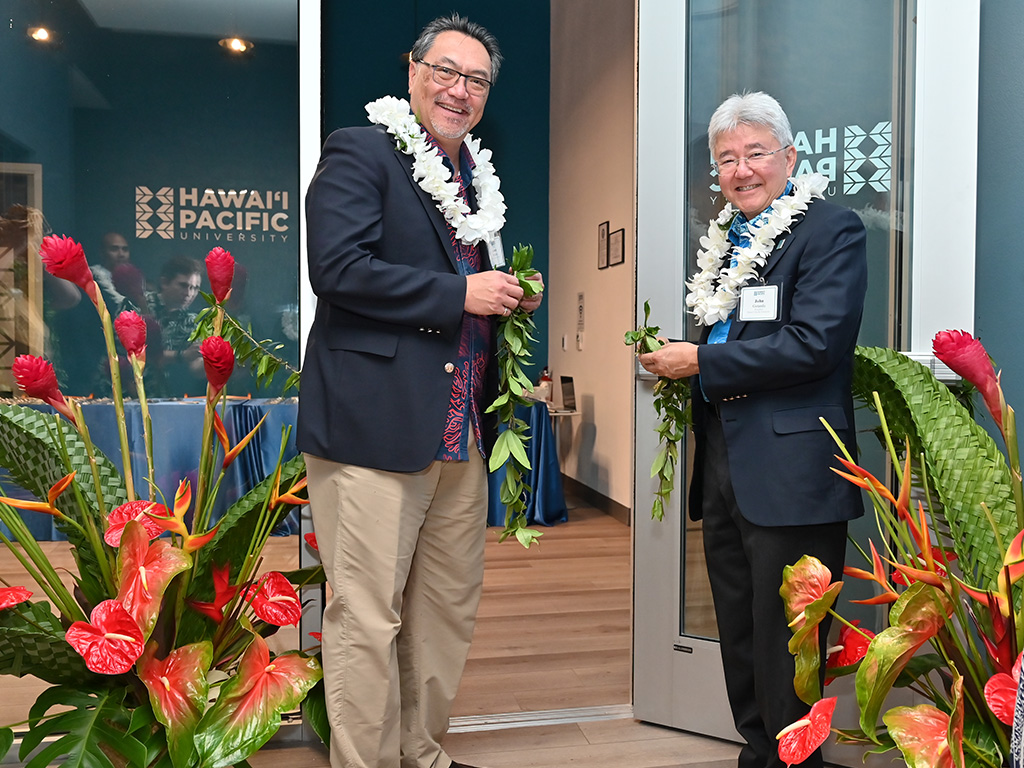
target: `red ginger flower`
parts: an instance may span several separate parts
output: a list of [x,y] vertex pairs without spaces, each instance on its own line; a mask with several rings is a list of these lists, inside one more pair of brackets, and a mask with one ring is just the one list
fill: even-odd
[[957,374],[975,386],[982,395],[987,408],[1001,432],[1003,428],[1002,420],[1003,398],[998,377],[995,372],[991,360],[982,343],[968,332],[947,330],[937,333],[933,340],[933,350],[937,358]]
[[232,374],[234,363],[234,353],[230,343],[220,336],[212,336],[201,342],[200,351],[203,358],[206,376],[214,394],[220,393]]
[[0,588],[0,611],[12,607],[28,600],[33,593],[24,587],[18,586],[6,587]]
[[50,235],[43,239],[40,249],[40,254],[45,269],[52,275],[72,282],[85,291],[95,305],[99,304],[99,293],[81,245],[69,237]]
[[44,358],[31,355],[18,355],[12,365],[12,373],[20,389],[28,396],[40,399],[53,407],[77,426],[77,422],[66,399],[60,391],[55,372],[51,363]]
[[229,252],[219,247],[215,247],[210,251],[205,260],[208,278],[210,282],[212,291],[217,302],[222,303],[227,300],[230,296],[235,266],[235,261]]
[[279,626],[298,624],[301,617],[302,606],[293,587],[284,575],[278,572],[271,572],[264,575],[246,591],[244,598],[247,602],[251,602],[256,615],[265,622]]
[[114,322],[114,328],[121,343],[124,347],[129,357],[136,356],[143,362],[145,362],[147,328],[145,319],[134,311],[125,311],[120,313]]
[[76,620],[66,632],[66,640],[84,659],[88,669],[99,674],[121,674],[130,670],[144,650],[143,634],[137,623],[118,600],[107,600],[98,604],[91,613],[90,623]]

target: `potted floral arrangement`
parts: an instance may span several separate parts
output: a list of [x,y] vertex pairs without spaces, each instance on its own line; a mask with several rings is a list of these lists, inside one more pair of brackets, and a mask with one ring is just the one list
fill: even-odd
[[[839,617],[832,608],[842,585],[819,561],[808,556],[786,569],[781,591],[793,632],[790,648],[796,659],[795,689],[811,707],[808,715],[779,734],[779,756],[787,765],[801,762],[829,736],[836,697],[821,697],[817,624],[830,613],[841,623],[838,644],[827,653],[826,682],[841,675],[855,674],[860,728],[836,731],[840,743],[858,744],[877,753],[898,749],[908,767],[919,768],[1010,765],[1014,717],[1024,639],[1020,580],[1024,575],[1024,508],[1014,413],[1004,400],[997,373],[980,342],[961,331],[943,331],[933,339],[938,359],[977,388],[1004,441],[1005,454],[956,397],[925,367],[889,349],[858,348],[855,382],[859,398],[872,404],[880,418],[880,435],[892,460],[898,487],[894,490],[859,466],[840,444],[845,478],[865,489],[871,499],[879,533],[864,554],[868,568],[846,567],[845,576],[873,581],[878,593],[862,603],[890,606],[887,627],[877,635]],[[895,686],[907,689],[927,703],[886,708],[886,701]]]
[[[45,237],[40,253],[48,273],[75,283],[94,304],[104,329],[121,450],[121,469],[92,445],[80,403],[61,394],[51,365],[44,359],[22,354],[14,363],[14,376],[25,394],[42,400],[58,411],[54,416],[24,405],[0,404],[0,463],[39,502],[0,497],[0,520],[11,534],[0,538],[46,598],[36,601],[25,585],[3,584],[0,588],[0,674],[33,675],[51,684],[31,707],[19,753],[29,768],[40,768],[56,761],[79,765],[172,767],[241,765],[279,729],[282,714],[297,707],[323,676],[318,659],[298,651],[272,655],[265,638],[281,626],[297,623],[303,607],[289,577],[301,586],[311,574],[259,573],[261,551],[272,530],[301,499],[305,472],[301,457],[279,462],[271,475],[235,501],[215,524],[212,513],[225,470],[251,440],[259,426],[232,446],[220,414],[236,355],[221,330],[235,266],[232,256],[218,247],[207,256],[211,310],[205,313],[210,332],[200,348],[208,382],[196,484],[183,480],[172,499],[163,498],[154,481],[152,437],[143,380],[146,357],[146,323],[135,311],[111,319],[80,245],[68,237]],[[132,476],[115,333],[127,354],[143,415],[148,476],[141,485]],[[77,569],[72,590],[65,584],[26,525],[18,509],[51,516],[68,540]],[[15,740],[13,728],[0,728],[0,757],[8,752]]]

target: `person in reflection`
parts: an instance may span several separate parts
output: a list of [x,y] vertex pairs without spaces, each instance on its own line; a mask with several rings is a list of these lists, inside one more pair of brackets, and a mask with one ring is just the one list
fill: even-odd
[[161,381],[157,385],[159,396],[178,396],[205,392],[205,376],[198,342],[190,342],[189,337],[195,328],[197,312],[190,309],[200,290],[202,269],[199,262],[187,256],[175,256],[168,259],[161,269],[158,291],[147,292],[146,301],[159,328],[162,351],[158,360],[162,373]]
[[[504,211],[489,155],[464,139],[481,118],[502,59],[495,38],[480,26],[455,14],[430,21],[412,47],[408,72],[409,103],[387,98],[366,106],[373,125],[337,130],[328,137],[306,199],[309,275],[318,302],[303,364],[296,442],[305,455],[311,511],[321,557],[332,593],[324,611],[322,640],[327,706],[332,730],[330,752],[333,768],[460,768],[440,747],[470,645],[482,583],[487,501],[485,455],[496,437],[495,416],[483,413],[496,394],[496,317],[539,306],[540,295],[527,299],[516,278],[501,269],[500,229]],[[427,177],[413,176],[414,158]],[[455,207],[464,204],[465,222]]]
[[[786,648],[791,634],[779,592],[784,568],[808,553],[820,559],[837,579],[843,574],[847,521],[864,514],[859,489],[831,471],[838,448],[821,421],[827,421],[852,453],[856,453],[851,383],[853,359],[866,289],[865,230],[856,214],[820,199],[827,180],[814,174],[791,179],[797,155],[788,118],[776,100],[761,92],[730,96],[714,113],[709,124],[709,144],[723,194],[732,207],[711,225],[686,301],[703,328],[699,344],[677,341],[638,358],[648,372],[672,378],[692,377],[695,460],[688,502],[691,519],[703,519],[704,545],[718,625],[727,691],[736,729],[745,740],[738,762],[740,768],[780,767],[775,734],[810,710],[793,692],[794,660]],[[822,766],[820,750],[803,765]],[[820,629],[823,649],[828,627]],[[768,237],[755,236],[763,226]]]

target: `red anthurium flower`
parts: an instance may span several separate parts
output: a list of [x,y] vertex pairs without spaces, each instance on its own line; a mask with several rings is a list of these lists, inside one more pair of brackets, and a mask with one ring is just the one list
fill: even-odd
[[203,358],[206,376],[214,394],[219,393],[226,384],[232,373],[234,364],[234,353],[230,343],[220,336],[211,336],[203,341],[200,347],[200,352]]
[[831,722],[837,701],[837,697],[829,697],[815,703],[806,717],[789,726],[777,735],[779,758],[788,766],[801,763],[823,744],[830,732]]
[[293,709],[322,677],[322,670],[317,660],[298,653],[283,654],[271,659],[266,641],[258,635],[254,635],[252,642],[241,656],[236,674],[225,683],[217,700],[203,717],[195,735],[195,742],[200,754],[201,764],[227,765],[237,762],[267,741],[279,729],[281,713]]
[[174,765],[195,764],[190,759],[194,750],[193,737],[197,725],[206,707],[209,687],[206,675],[212,662],[212,644],[207,640],[175,649],[163,660],[157,660],[155,656],[158,644],[154,641],[149,643],[138,665],[139,677],[146,686],[154,714],[167,730],[167,744]]
[[1001,671],[995,674],[989,679],[984,688],[984,696],[991,710],[1002,723],[1013,726],[1017,691],[1021,673],[1021,656],[1019,655],[1012,668],[1011,675]]
[[862,600],[851,600],[852,603],[873,604],[894,603],[899,596],[889,583],[882,561],[875,548],[873,542],[869,540],[873,564],[873,572],[868,572],[861,569],[848,566],[844,567],[844,575],[855,578],[874,581],[883,587],[883,592],[875,597]]
[[293,587],[280,572],[269,572],[263,576],[245,592],[244,600],[251,603],[257,616],[268,623],[280,626],[298,624],[301,617],[301,604]]
[[99,293],[81,245],[69,237],[50,235],[43,239],[40,249],[40,255],[45,269],[53,276],[71,281],[84,290],[94,304],[99,303]]
[[205,260],[207,272],[213,295],[218,303],[222,303],[229,298],[234,274],[235,261],[229,252],[219,247],[216,247],[210,251]]
[[84,659],[88,669],[99,674],[121,674],[130,670],[144,650],[143,633],[133,618],[117,600],[107,600],[98,604],[91,613],[90,623],[76,620],[66,632],[66,639]]
[[18,386],[27,396],[40,399],[51,406],[77,426],[77,421],[67,401],[59,388],[55,372],[51,363],[41,357],[30,355],[18,355],[12,363],[11,370]]
[[318,551],[319,549],[316,534],[312,532],[304,534],[304,538],[308,545],[313,549]]
[[319,642],[322,642],[322,633],[318,632],[309,632],[308,634],[312,637]]
[[224,617],[223,608],[234,598],[238,591],[238,587],[230,585],[230,564],[226,563],[221,566],[215,566],[212,571],[215,594],[213,602],[188,601],[190,605],[197,611],[209,617],[218,624],[222,622]]
[[[837,646],[828,649],[826,664],[826,671],[833,671],[852,666],[861,660],[866,654],[870,641],[876,634],[870,630],[853,628],[859,626],[859,620],[851,621],[852,627],[844,625],[840,629]],[[835,676],[826,676],[825,686],[834,680]]]
[[139,626],[147,639],[155,624],[166,589],[176,575],[190,567],[191,559],[184,551],[171,545],[169,541],[160,539],[150,542],[149,535],[141,522],[128,521],[125,526],[118,555],[119,587],[117,598]]
[[830,570],[816,558],[805,555],[794,565],[784,567],[782,587],[778,591],[783,600],[793,634],[788,646],[795,659],[794,689],[802,700],[810,704],[820,699],[819,671],[820,663],[819,632],[818,627],[835,601],[842,587],[842,581],[832,583]]
[[0,496],[0,502],[5,503],[9,506],[30,511],[36,511],[50,514],[56,517],[64,517],[63,513],[54,506],[58,497],[69,487],[77,472],[71,472],[49,488],[47,502],[30,501],[5,497]]
[[914,707],[895,707],[884,714],[883,720],[890,734],[903,755],[908,768],[952,768],[964,765],[963,742],[963,729],[962,678],[958,677],[953,684],[953,716],[949,715],[930,705],[921,705]]
[[104,535],[105,542],[112,547],[119,547],[125,524],[132,520],[140,522],[143,526],[151,539],[158,537],[165,530],[149,515],[167,516],[167,509],[161,504],[145,500],[139,500],[123,504],[114,509],[108,516],[108,527]]
[[0,587],[0,611],[14,606],[26,601],[31,597],[33,593],[24,587],[18,586],[12,587]]
[[122,311],[114,321],[114,328],[119,340],[124,347],[129,357],[135,356],[143,363],[146,358],[146,334],[147,328],[145,319],[134,311]]
[[1003,408],[1005,403],[999,381],[990,358],[981,342],[969,333],[958,330],[947,330],[938,332],[933,339],[933,350],[937,358],[957,374],[975,386],[982,395],[987,408],[1000,430],[1003,429]]

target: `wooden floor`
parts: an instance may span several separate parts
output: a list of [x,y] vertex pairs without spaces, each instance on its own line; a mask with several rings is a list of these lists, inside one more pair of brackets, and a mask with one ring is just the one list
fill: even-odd
[[[471,652],[453,711],[453,728],[444,745],[454,759],[474,766],[541,768],[575,765],[597,768],[628,766],[632,768],[724,768],[735,765],[737,746],[637,722],[629,717],[586,722],[558,722],[532,727],[500,727],[481,730],[474,726],[485,715],[503,715],[514,720],[518,713],[548,713],[553,710],[591,708],[626,711],[631,698],[631,590],[630,529],[602,512],[570,504],[570,523],[544,529],[540,545],[527,550],[512,541],[497,544],[496,528],[489,532],[483,595]],[[326,749],[296,742],[285,735],[249,760],[253,768],[317,768],[329,766]],[[21,680],[3,678],[4,696],[0,698],[0,724],[20,720],[42,687],[31,679]],[[283,537],[269,541],[266,568],[295,568],[297,543]],[[24,583],[14,558],[5,550],[0,553],[0,576],[12,583]],[[69,557],[63,544],[48,544],[56,561]]]

